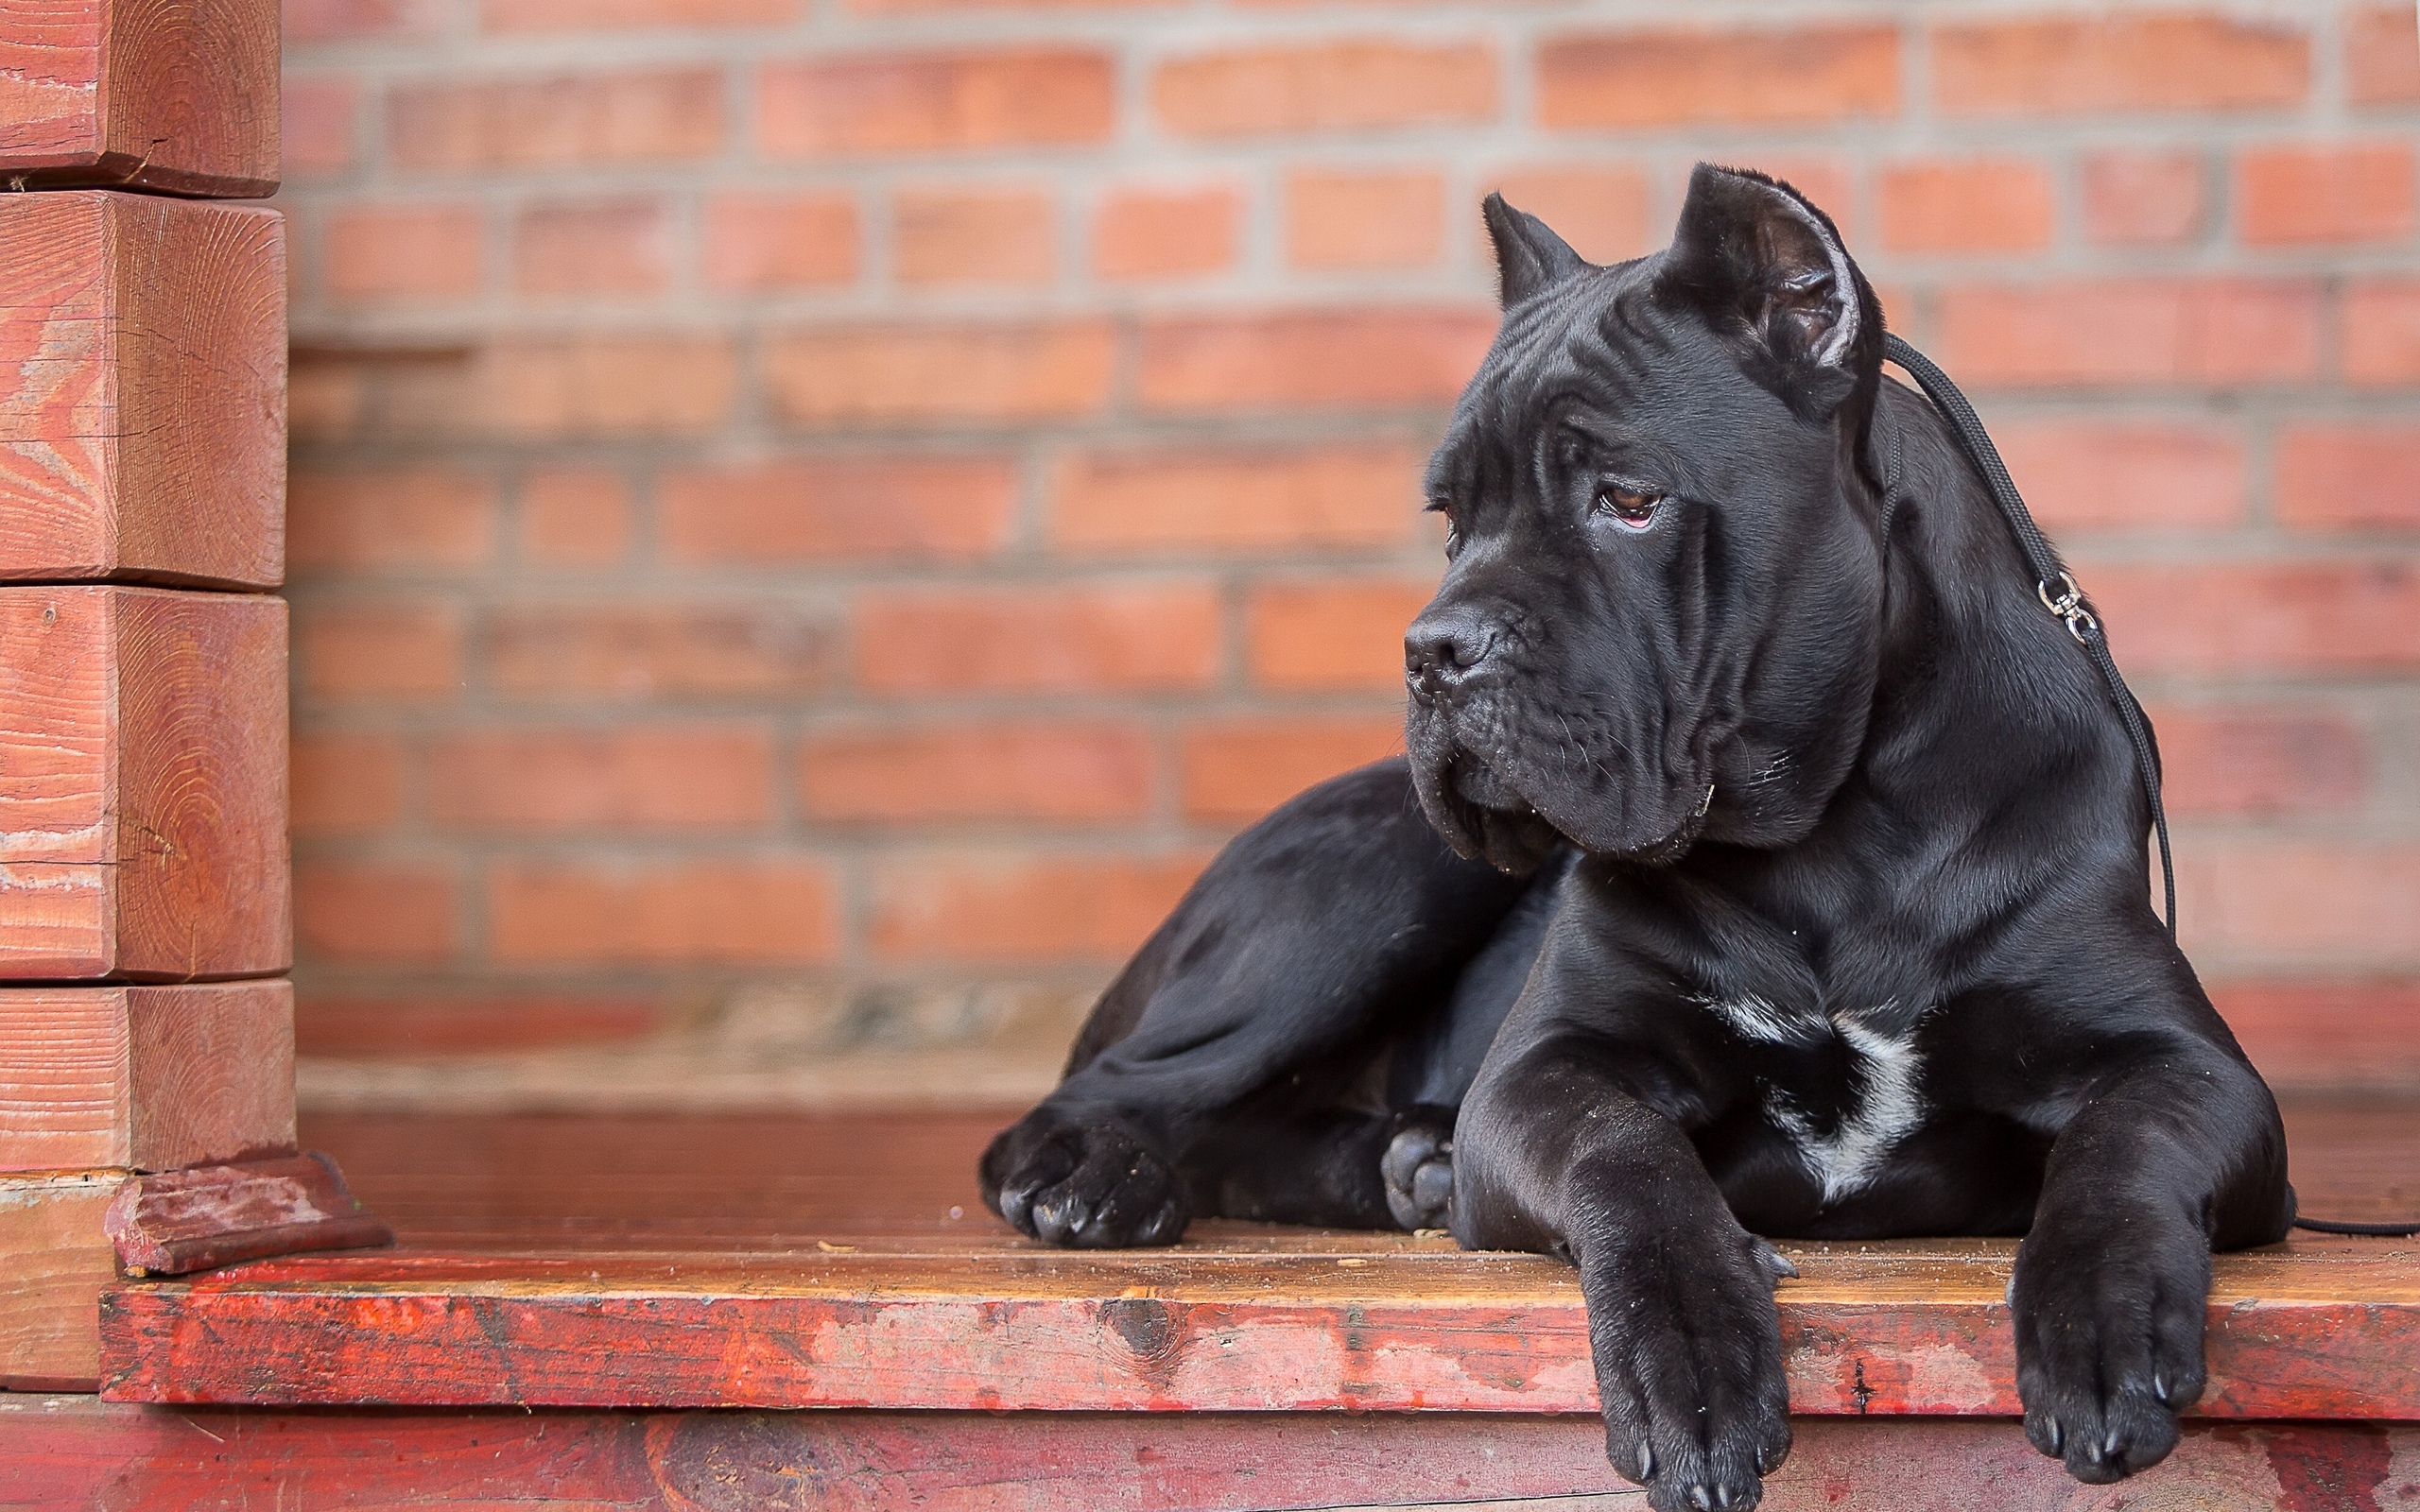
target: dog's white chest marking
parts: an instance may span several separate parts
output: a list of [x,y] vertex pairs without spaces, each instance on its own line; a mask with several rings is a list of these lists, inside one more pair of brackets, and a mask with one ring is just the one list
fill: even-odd
[[[1761,999],[1748,997],[1732,1000],[1700,1000],[1744,1038],[1813,1049],[1835,1038],[1852,1054],[1851,1098],[1831,1130],[1825,1134],[1787,1089],[1768,1088],[1765,1113],[1789,1139],[1822,1185],[1824,1203],[1836,1201],[1871,1185],[1888,1154],[1924,1121],[1926,1108],[1918,1089],[1923,1060],[1914,1044],[1923,1014],[1902,1021],[1894,1004],[1885,1004],[1867,1014],[1838,1014],[1823,1019],[1784,1014]],[[1895,1033],[1877,1027],[1876,1022],[1902,1022]]]

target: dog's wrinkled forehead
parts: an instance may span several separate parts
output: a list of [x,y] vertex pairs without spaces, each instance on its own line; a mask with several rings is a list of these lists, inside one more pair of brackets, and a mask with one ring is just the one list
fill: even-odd
[[1654,301],[1652,284],[1657,257],[1587,270],[1546,288],[1506,311],[1495,342],[1460,400],[1431,465],[1430,492],[1439,496],[1473,487],[1496,467],[1529,467],[1528,451],[1567,408],[1582,407],[1599,418],[1616,421],[1643,416],[1670,384],[1679,336],[1673,316]]

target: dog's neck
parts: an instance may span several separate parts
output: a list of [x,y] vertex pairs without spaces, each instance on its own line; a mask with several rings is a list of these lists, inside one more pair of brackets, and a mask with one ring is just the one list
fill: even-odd
[[2131,747],[2104,683],[2060,621],[2045,611],[2012,530],[1943,418],[1923,398],[1893,382],[1883,387],[1872,430],[1872,452],[1886,456],[1896,443],[1898,499],[1884,543],[1886,588],[1876,696],[1858,774],[1876,796],[1940,823],[1963,826],[1987,814],[2008,815],[2045,799],[2077,822],[2074,845],[2138,867],[2148,816]]

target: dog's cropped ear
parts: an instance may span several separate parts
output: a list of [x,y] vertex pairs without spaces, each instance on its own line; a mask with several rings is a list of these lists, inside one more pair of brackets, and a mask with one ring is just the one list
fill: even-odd
[[1751,372],[1809,420],[1826,418],[1854,391],[1878,381],[1883,330],[1878,301],[1848,255],[1830,218],[1789,186],[1756,173],[1701,164],[1696,166],[1658,288],[1668,300],[1697,309],[1720,335],[1741,345]]
[[1482,207],[1498,263],[1502,307],[1510,309],[1549,286],[1588,268],[1590,265],[1540,219],[1507,203],[1499,194],[1490,193]]

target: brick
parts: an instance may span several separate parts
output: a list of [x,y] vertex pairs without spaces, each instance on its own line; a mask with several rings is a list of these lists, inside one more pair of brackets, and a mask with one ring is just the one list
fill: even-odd
[[1311,169],[1290,173],[1286,183],[1287,251],[1290,266],[1314,270],[1366,270],[1427,266],[1439,262],[1443,247],[1443,183],[1439,174],[1417,170],[1369,172]]
[[1208,686],[1220,663],[1220,616],[1218,592],[1206,581],[1180,580],[1056,589],[874,590],[859,595],[853,631],[857,679],[870,691],[885,693],[1170,691]]
[[1031,48],[981,52],[905,53],[766,63],[758,76],[758,147],[770,158],[788,159],[1099,143],[1110,138],[1115,117],[1113,65],[1107,53],[1083,48]]
[[458,298],[477,294],[484,281],[485,235],[481,212],[476,205],[367,206],[340,208],[329,214],[323,237],[321,284],[330,298],[337,302]]
[[2224,427],[2169,421],[2031,421],[1995,425],[1995,441],[2033,513],[2048,528],[2227,528],[2244,521],[2247,497],[2245,448],[2239,437]]
[[660,28],[704,28],[778,26],[798,19],[804,0],[481,0],[480,16],[482,30],[492,33],[585,32]]
[[2279,519],[2300,527],[2420,529],[2420,425],[2368,425],[2305,423],[2289,427],[2278,439],[2275,502]]
[[1224,271],[1236,265],[1239,247],[1240,192],[1232,185],[1210,185],[1191,188],[1127,187],[1113,191],[1102,202],[1093,227],[1093,272],[1109,280],[1193,276]]
[[804,858],[664,861],[624,866],[508,864],[495,867],[488,878],[488,931],[491,954],[499,964],[555,968],[803,966],[829,964],[838,953],[840,923],[837,883],[828,866]]
[[452,701],[464,684],[462,633],[458,616],[446,605],[347,601],[341,604],[306,604],[297,610],[295,627],[302,692],[309,699],[331,702],[361,700],[383,703],[439,703]]
[[1049,537],[1055,547],[1077,553],[1225,550],[1291,550],[1383,546],[1407,542],[1419,507],[1426,449],[1410,443],[1296,449],[1087,451],[1066,458],[1053,472]]
[[445,965],[455,959],[460,950],[460,882],[450,867],[435,864],[305,860],[296,864],[295,924],[299,961],[309,967]]
[[883,325],[831,327],[776,335],[768,339],[763,365],[772,408],[785,421],[818,429],[960,421],[1009,423],[1080,417],[1099,412],[1107,404],[1117,354],[1114,331],[1105,319],[1067,319],[999,325]]
[[2087,154],[2083,164],[2083,195],[2085,234],[2094,244],[2120,246],[2179,245],[2198,239],[2205,228],[2210,206],[2202,155],[2191,151],[2109,149]]
[[2138,110],[2213,110],[2292,106],[2305,100],[2311,72],[2308,37],[2301,26],[2281,21],[2176,11],[2165,13],[2010,18],[1937,26],[1932,38],[1935,102],[1947,114],[2066,113]]
[[1007,544],[1013,523],[1017,484],[1012,464],[1005,458],[890,457],[841,456],[672,472],[659,481],[659,526],[663,553],[668,560],[693,564],[759,564],[867,560],[966,560],[993,555]]
[[2211,835],[2187,848],[2178,857],[2183,943],[2189,954],[2237,958],[2304,959],[2329,971],[2410,970],[2414,964],[2411,921],[2420,918],[2420,845],[2351,841],[2319,843],[2281,837]]
[[512,228],[513,288],[525,295],[550,296],[645,295],[664,292],[672,282],[671,227],[665,206],[648,200],[615,199],[596,201],[541,203],[525,206],[515,215]]
[[1181,737],[1179,759],[1183,811],[1188,818],[1211,822],[1240,822],[1255,819],[1288,799],[1325,779],[1404,750],[1404,725],[1400,713],[1362,716],[1317,716],[1207,721],[1186,727]]
[[355,161],[359,91],[350,77],[326,76],[287,76],[281,90],[281,170],[288,180],[306,180],[333,176],[351,166]]
[[2049,245],[2054,224],[2053,193],[2049,176],[2041,163],[2022,159],[1967,159],[1908,160],[1885,165],[1879,176],[1882,244],[1893,250],[1913,252],[1965,252],[2037,250]]
[[492,481],[476,474],[441,467],[375,472],[296,471],[288,494],[287,556],[290,569],[298,574],[459,571],[480,567],[493,558],[497,501]]
[[1147,410],[1185,411],[1448,405],[1468,381],[1493,338],[1495,320],[1489,311],[1454,308],[1410,308],[1388,310],[1346,309],[1237,316],[1170,316],[1147,319],[1142,326],[1136,399]]
[[1341,579],[1267,583],[1252,592],[1246,612],[1247,669],[1253,681],[1264,687],[1288,691],[1345,690],[1400,693],[1404,683],[1403,633],[1434,595],[1433,581]]
[[2282,246],[2392,240],[2409,237],[2416,225],[2414,192],[2415,160],[2411,146],[2398,141],[2246,148],[2236,159],[2234,190],[2239,237],[2250,246]]
[[2308,381],[2319,372],[2321,291],[2310,280],[2195,279],[2108,279],[1947,287],[1936,295],[1936,357],[1967,385],[2181,384],[2216,386]]
[[1498,112],[1496,57],[1485,43],[1412,43],[1374,40],[1342,40],[1305,45],[1282,45],[1212,52],[1166,61],[1151,76],[1150,93],[1154,114],[1167,131],[1184,137],[1238,137],[1308,131],[1467,124],[1495,120]]
[[895,277],[906,284],[977,284],[1029,287],[1049,284],[1057,269],[1055,208],[1047,191],[1020,188],[927,188],[902,189],[894,198],[892,245]]
[[391,437],[423,444],[432,438],[496,438],[527,441],[699,436],[719,432],[733,409],[739,376],[736,352],[727,336],[617,333],[593,335],[509,337],[477,349],[466,364],[428,364],[425,373],[389,372],[381,423]]
[[715,68],[684,68],[608,75],[395,85],[389,94],[386,132],[390,162],[407,171],[619,165],[691,162],[716,154],[724,144],[726,108],[722,74]]
[[446,17],[441,0],[282,0],[281,29],[287,44],[432,36],[442,30]]
[[1661,27],[1590,32],[1547,39],[1541,47],[1537,73],[1541,118],[1548,128],[1583,129],[1719,124],[1797,125],[1894,116],[1900,109],[1899,29],[1889,25],[1848,23],[1797,26]]
[[2336,1091],[2357,1087],[2399,1094],[2420,1079],[2420,984],[2410,981],[2316,981],[2210,983],[2212,1000],[2264,1078],[2273,1087]]
[[798,770],[800,810],[808,818],[826,822],[884,823],[998,820],[1082,821],[1144,818],[1150,805],[1152,773],[1152,739],[1141,726],[1119,723],[1048,724],[1028,721],[940,726],[882,727],[812,730],[804,738]]
[[1204,855],[1187,853],[1172,856],[933,856],[885,865],[877,875],[868,943],[882,960],[1027,963],[1063,961],[1116,962],[1132,953],[1173,907],[1208,860]]
[[1653,249],[1662,242],[1661,228],[1651,225],[1652,188],[1648,173],[1635,167],[1539,165],[1507,169],[1488,186],[1513,205],[1543,219],[1586,259],[1602,264],[1627,260]]
[[2406,672],[2420,668],[2420,565],[2389,558],[2373,560],[2273,561],[2250,564],[2093,566],[2077,574],[2109,623],[2112,646],[2122,667],[2138,671],[2239,675]]
[[526,564],[562,568],[606,567],[627,558],[633,537],[632,501],[627,478],[603,469],[558,468],[529,473],[521,484],[516,520],[517,559]]
[[2420,383],[2420,279],[2372,278],[2349,280],[2343,294],[2341,358],[2345,379],[2359,385],[2390,385]]
[[706,284],[716,289],[749,291],[836,285],[854,282],[858,275],[860,231],[856,200],[850,195],[732,193],[711,198],[704,209],[702,265]]
[[359,1059],[421,1058],[441,1055],[622,1044],[646,1040],[675,1026],[675,1011],[659,1000],[642,996],[499,992],[440,996],[334,994],[307,989],[298,1000],[295,1027],[298,1055]]
[[290,443],[332,442],[351,438],[361,425],[367,410],[368,376],[362,364],[289,348],[287,404]]
[[2163,768],[2162,795],[2169,813],[2181,816],[2341,813],[2358,808],[2365,792],[2367,763],[2361,730],[2342,715],[2289,710],[2194,707],[2152,710]]
[[468,833],[516,833],[744,830],[765,826],[773,817],[771,737],[768,729],[747,726],[623,727],[603,730],[480,730],[447,735],[433,742],[428,752],[430,815],[437,824]]
[[387,833],[398,824],[404,810],[405,758],[400,741],[395,736],[371,733],[326,732],[296,734],[291,745],[291,829],[297,839],[353,838]]
[[2356,105],[2403,105],[2420,103],[2420,26],[2415,26],[2414,8],[2405,4],[2359,9],[2348,14],[2345,28],[2346,95]]
[[502,608],[493,611],[483,653],[488,678],[498,696],[536,700],[617,702],[787,698],[820,690],[830,683],[837,634],[818,617],[806,611],[776,606],[574,604]]

